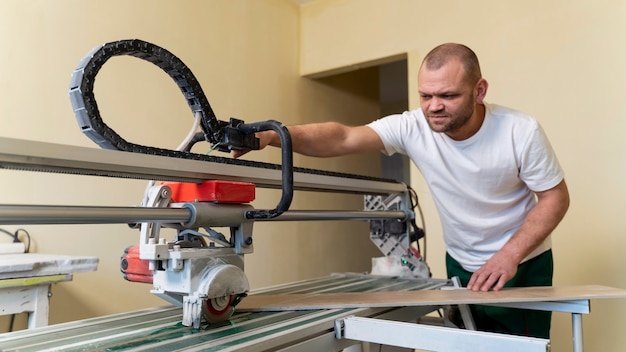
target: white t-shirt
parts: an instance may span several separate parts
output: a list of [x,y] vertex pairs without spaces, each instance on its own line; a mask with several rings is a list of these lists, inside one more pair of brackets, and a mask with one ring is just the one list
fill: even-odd
[[[562,181],[564,174],[545,134],[535,119],[518,111],[492,104],[485,104],[486,114],[482,126],[476,134],[466,140],[456,141],[450,138],[444,133],[433,132],[420,109],[382,118],[367,125],[379,134],[385,146],[384,153],[390,155],[396,153],[407,154],[423,175],[431,191],[442,222],[443,233],[448,253],[468,271],[473,272],[480,268],[494,253],[500,250],[521,225],[526,215],[536,203],[533,191],[543,191],[553,188]],[[535,257],[551,247],[550,237],[524,260]]]

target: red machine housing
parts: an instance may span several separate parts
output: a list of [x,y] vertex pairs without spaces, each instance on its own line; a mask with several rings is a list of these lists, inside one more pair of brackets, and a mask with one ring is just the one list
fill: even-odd
[[121,271],[125,280],[134,282],[153,283],[153,274],[149,267],[149,262],[146,260],[141,260],[139,250],[140,250],[139,245],[128,246],[124,251],[124,254],[121,258]]
[[[177,203],[182,202],[204,202],[227,203],[235,203],[240,204],[252,202],[255,198],[255,185],[251,183],[230,181],[214,180],[210,180],[199,184],[195,183],[171,182],[162,182],[162,184],[169,186],[172,191],[172,201]],[[152,283],[152,272],[149,268],[149,261],[140,259],[140,249],[139,245],[134,245],[126,248],[121,259],[121,271],[126,280],[135,282]]]
[[199,184],[195,183],[167,182],[161,183],[168,186],[172,189],[172,200],[175,202],[193,202],[198,201],[202,202],[231,203],[243,204],[252,202],[255,198],[255,185],[251,183],[230,181],[210,180]]

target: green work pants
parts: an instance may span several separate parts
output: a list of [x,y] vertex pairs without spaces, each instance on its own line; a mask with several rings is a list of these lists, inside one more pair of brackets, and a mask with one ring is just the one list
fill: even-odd
[[[477,328],[481,331],[496,332],[549,339],[551,320],[551,312],[544,311],[477,305],[469,305]],[[552,286],[553,274],[553,260],[552,251],[549,250],[519,265],[516,275],[504,287]],[[446,254],[446,263],[447,273],[449,278],[456,276],[460,278],[461,284],[465,287],[469,281],[472,273],[463,269],[459,263],[448,254]]]

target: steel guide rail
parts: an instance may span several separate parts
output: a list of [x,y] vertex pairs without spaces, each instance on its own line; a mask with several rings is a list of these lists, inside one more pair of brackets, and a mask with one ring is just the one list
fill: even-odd
[[[92,148],[0,137],[0,168],[41,172],[49,172],[137,179],[188,182],[198,183],[209,180],[219,180],[249,182],[260,188],[280,189],[282,180],[280,168],[267,168],[271,164],[223,158],[233,163],[213,162]],[[355,175],[301,168],[294,168],[294,190],[332,192],[354,194],[386,194],[403,193],[407,189],[405,184],[390,180],[362,177]]]
[[[237,165],[116,151],[73,146],[0,137],[0,168],[6,169],[139,179],[190,182],[198,183],[208,180],[220,180],[250,182],[261,188],[277,189],[281,188],[281,171],[277,169],[258,168],[256,163]],[[151,221],[186,222],[192,216],[188,209],[174,208],[109,207],[18,205],[0,205],[0,224],[52,224],[125,223]],[[350,194],[395,194],[407,191],[405,184],[392,181],[352,178],[348,174],[332,173],[327,175],[306,173],[306,169],[298,169],[294,174],[294,190],[331,192]],[[406,219],[406,212],[318,210],[305,211],[288,211],[274,220],[281,221],[330,220]],[[262,221],[273,219],[256,219]]]
[[[30,205],[8,205],[0,204],[0,224],[9,224],[13,225],[26,224],[105,224],[151,222],[180,223],[188,223],[193,216],[189,208],[116,207],[80,206]],[[363,211],[307,211],[301,210],[299,211],[287,211],[278,217],[273,218],[255,219],[255,221],[304,221],[327,220],[363,220],[386,219],[403,219],[407,215],[403,212]],[[242,215],[241,222],[245,221]]]

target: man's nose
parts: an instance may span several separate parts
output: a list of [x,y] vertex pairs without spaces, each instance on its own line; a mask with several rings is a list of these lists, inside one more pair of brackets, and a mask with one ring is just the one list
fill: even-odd
[[442,100],[436,97],[432,97],[429,103],[429,111],[434,112],[443,110],[444,106]]

